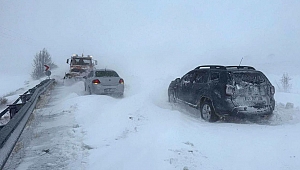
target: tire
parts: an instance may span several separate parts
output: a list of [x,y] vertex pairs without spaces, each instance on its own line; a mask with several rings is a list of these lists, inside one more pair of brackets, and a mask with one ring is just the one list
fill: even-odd
[[168,95],[168,101],[171,103],[176,103],[176,100],[175,95],[173,90],[171,90]]
[[216,115],[213,107],[212,106],[211,102],[207,101],[205,101],[201,104],[200,109],[201,118],[205,120],[205,121],[212,122],[216,122],[218,120],[218,116]]

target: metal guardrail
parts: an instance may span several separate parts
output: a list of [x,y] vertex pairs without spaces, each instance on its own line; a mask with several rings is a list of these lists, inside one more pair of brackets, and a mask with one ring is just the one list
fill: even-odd
[[[19,97],[14,103],[10,105],[4,110],[0,113],[0,117],[1,117],[8,112],[10,113],[11,120],[5,125],[0,129],[0,169],[4,169],[3,168],[10,155],[20,136],[23,131],[28,120],[35,107],[38,100],[39,96],[43,93],[53,84],[55,80],[53,79],[46,79],[39,84],[37,85],[33,88],[29,90]],[[21,103],[18,102],[21,101]]]

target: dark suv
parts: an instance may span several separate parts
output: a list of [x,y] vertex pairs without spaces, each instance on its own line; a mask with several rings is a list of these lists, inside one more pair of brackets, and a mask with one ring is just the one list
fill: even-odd
[[251,116],[267,116],[272,115],[275,105],[274,95],[275,89],[266,76],[260,71],[256,70],[252,67],[248,66],[229,66],[207,65],[197,67],[193,70],[190,71],[181,78],[178,78],[171,82],[168,89],[169,102],[174,102],[172,103],[180,102],[199,109],[202,118],[207,121],[214,122],[221,118],[224,118],[228,116],[242,117]]

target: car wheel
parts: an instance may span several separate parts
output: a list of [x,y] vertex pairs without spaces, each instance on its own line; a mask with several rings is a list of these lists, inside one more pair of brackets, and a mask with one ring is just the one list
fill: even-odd
[[218,120],[218,116],[216,115],[213,107],[212,106],[211,102],[206,101],[201,105],[200,110],[200,111],[202,119],[204,119],[206,121],[210,122],[214,122]]
[[170,103],[176,103],[176,100],[175,95],[173,89],[170,93],[169,91],[168,100]]

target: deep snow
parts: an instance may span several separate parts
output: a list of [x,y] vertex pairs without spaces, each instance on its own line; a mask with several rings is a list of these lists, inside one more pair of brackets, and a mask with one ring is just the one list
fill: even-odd
[[[40,102],[14,151],[6,169],[116,169],[202,169],[215,170],[224,169],[299,169],[299,122],[300,80],[299,69],[300,1],[271,0],[267,1],[188,1],[184,0],[170,1],[153,0],[149,1],[124,1],[120,0],[106,1],[40,1],[32,0],[22,1],[1,1],[0,9],[0,65],[0,97],[6,95],[10,104],[21,94],[38,83],[30,80],[30,73],[32,69],[32,60],[35,54],[44,48],[48,50],[54,62],[59,65],[60,71],[53,70],[53,76],[58,82],[54,89],[46,94]],[[171,80],[181,76],[191,69],[203,64],[237,65],[240,61],[244,65],[250,65],[265,72],[277,90],[275,97],[277,102],[276,110],[272,121],[255,123],[247,121],[239,122],[224,122],[208,123],[196,117],[184,108],[170,105],[167,101],[167,88]],[[63,86],[61,78],[69,66],[65,63],[72,53],[93,55],[100,65],[98,68],[110,68],[116,70],[125,81],[125,95],[123,99],[112,98],[108,96],[85,95],[82,82],[69,86]],[[283,72],[291,75],[293,88],[291,93],[282,93],[278,91],[277,85]],[[285,109],[287,102],[293,103],[295,108]]]
[[[31,123],[27,126],[16,150],[7,165],[6,169],[94,169],[163,169],[187,169],[192,170],[203,169],[210,170],[221,169],[225,170],[240,169],[298,169],[300,165],[300,148],[298,144],[300,128],[300,111],[298,110],[300,98],[299,93],[286,93],[276,92],[277,107],[274,116],[270,122],[254,123],[248,121],[242,122],[224,122],[208,123],[195,116],[185,109],[171,104],[167,102],[167,88],[171,77],[152,77],[145,79],[137,74],[124,77],[125,81],[125,95],[122,99],[99,95],[86,95],[82,81],[69,86],[64,86],[59,76],[55,77],[58,83],[53,90],[46,94],[39,108],[35,110]],[[295,108],[289,109],[284,108],[287,102],[293,103]],[[278,76],[273,75],[271,81],[278,81]],[[300,79],[293,79],[293,82],[300,82]],[[294,85],[293,89],[298,90]]]

